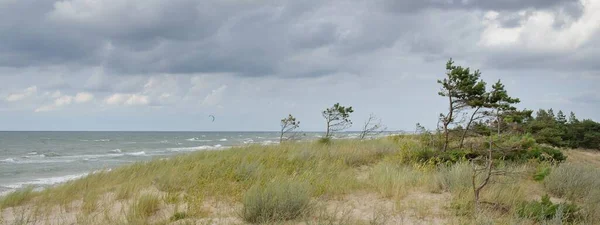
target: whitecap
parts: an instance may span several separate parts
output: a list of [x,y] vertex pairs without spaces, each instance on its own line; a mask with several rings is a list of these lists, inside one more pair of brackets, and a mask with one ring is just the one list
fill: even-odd
[[227,141],[227,139],[225,138],[218,140],[222,142]]
[[121,149],[113,149],[115,150],[111,150],[110,152],[115,153],[121,153],[122,152]]
[[43,153],[42,156],[45,157],[56,157],[60,156],[60,154],[52,152],[47,152],[49,153]]
[[270,140],[266,140],[266,141],[261,142],[261,145],[272,145],[277,143],[275,142]]
[[222,145],[216,145],[212,146],[206,145],[202,145],[204,146],[187,147],[171,148],[166,149],[169,151],[176,152],[186,152],[202,150],[211,150],[218,149],[222,148]]
[[167,140],[163,140],[158,143],[169,143],[169,141]]
[[27,153],[27,155],[35,155],[39,154],[35,151]]
[[143,151],[139,151],[141,152],[126,153],[125,154],[129,156],[142,156],[147,154]]
[[16,162],[14,158],[8,158],[6,159],[0,160],[0,162],[13,163],[15,163]]
[[207,140],[196,138],[195,137],[193,138],[186,139],[187,141],[200,142],[209,142],[213,140]]
[[2,185],[5,187],[13,189],[23,188],[23,187],[31,185],[37,186],[46,185],[51,185],[65,182],[83,177],[89,174],[87,173],[81,173],[83,174],[78,174],[62,176],[45,178],[40,178],[29,181],[23,182],[19,182],[6,185]]
[[93,141],[97,142],[109,142],[112,140],[108,139],[100,139],[96,140]]

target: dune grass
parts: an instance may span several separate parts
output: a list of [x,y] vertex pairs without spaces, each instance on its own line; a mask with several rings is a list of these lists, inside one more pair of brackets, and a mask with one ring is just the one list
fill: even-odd
[[28,201],[34,197],[33,187],[30,186],[10,193],[0,199],[0,208],[5,208],[17,206],[22,204]]
[[[456,163],[437,164],[435,160],[423,160],[432,150],[417,136],[397,136],[397,137],[363,141],[355,140],[332,140],[326,143],[314,142],[301,142],[270,146],[245,146],[219,151],[204,151],[138,163],[106,171],[99,172],[38,192],[27,189],[11,193],[0,200],[1,212],[0,219],[17,223],[19,218],[47,223],[72,223],[78,221],[87,224],[238,224],[252,223],[315,224],[342,224],[455,223],[462,224],[497,223],[508,224],[536,223],[533,219],[520,217],[516,208],[524,202],[538,200],[544,193],[582,206],[581,216],[574,223],[585,224],[598,219],[600,198],[598,183],[586,180],[593,179],[597,180],[598,168],[592,166],[582,167],[569,164],[553,165],[543,164],[549,168],[542,181],[535,181],[534,176],[542,166],[534,162],[500,162],[497,167],[508,173],[495,177],[482,193],[484,209],[475,214],[471,181],[472,169],[468,161],[460,160]],[[384,208],[364,208],[362,213],[344,204],[357,196],[369,196],[361,200]]]
[[289,220],[298,218],[304,214],[308,214],[311,208],[310,203],[310,196],[311,188],[309,184],[305,183],[292,182],[283,180],[284,181],[276,181],[263,185],[257,185],[253,186],[244,194],[242,216],[244,220],[253,223],[263,223]]

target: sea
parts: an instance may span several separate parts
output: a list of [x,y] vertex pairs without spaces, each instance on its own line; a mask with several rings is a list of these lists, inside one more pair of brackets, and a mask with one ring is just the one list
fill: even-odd
[[[270,145],[279,143],[279,132],[273,132],[78,132],[6,131],[0,133],[0,195],[8,193],[16,189],[30,186],[39,189],[70,180],[82,177],[95,171],[104,170],[136,162],[166,157],[187,152],[224,150],[233,146],[253,145]],[[319,138],[324,133],[312,132],[300,134],[301,140],[313,140]],[[359,134],[355,132],[338,133],[337,138],[356,138]]]

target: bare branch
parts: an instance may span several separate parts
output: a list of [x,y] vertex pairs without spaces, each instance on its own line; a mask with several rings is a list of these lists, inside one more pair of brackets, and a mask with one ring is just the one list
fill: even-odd
[[360,139],[364,139],[369,136],[375,136],[380,134],[384,132],[387,128],[382,123],[381,119],[377,117],[373,114],[370,114],[369,118],[367,120],[364,124],[361,133],[359,137]]

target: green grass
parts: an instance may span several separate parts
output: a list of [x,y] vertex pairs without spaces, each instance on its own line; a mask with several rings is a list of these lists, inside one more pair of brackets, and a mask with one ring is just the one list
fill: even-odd
[[27,187],[22,189],[21,189],[10,193],[0,199],[0,208],[5,208],[17,206],[21,205],[27,202],[32,199],[35,195],[33,191],[33,187]]
[[161,202],[159,197],[151,194],[143,194],[135,201],[129,209],[127,216],[127,220],[128,224],[148,224],[148,218],[150,217],[160,209]]
[[[472,165],[460,157],[438,164],[441,160],[433,159],[435,150],[422,137],[406,135],[374,140],[331,140],[326,144],[315,142],[286,142],[281,145],[236,147],[228,150],[196,152],[172,157],[168,159],[136,163],[111,170],[100,172],[38,192],[26,188],[0,198],[0,209],[35,205],[36,209],[16,211],[19,221],[60,224],[47,215],[58,211],[62,215],[77,214],[77,221],[88,224],[168,224],[172,221],[183,224],[205,224],[214,222],[218,224],[271,223],[293,224],[297,222],[308,224],[383,224],[393,224],[399,221],[429,224],[429,218],[440,217],[449,223],[468,224],[476,223],[519,224],[535,223],[535,219],[519,217],[517,207],[547,193],[577,204],[581,209],[575,223],[587,224],[600,220],[600,169],[591,165],[585,166],[572,163],[555,164],[529,161],[510,162],[498,161],[497,168],[509,172],[504,176],[495,176],[492,181],[482,192],[482,201],[488,202],[481,214],[473,215]],[[353,214],[347,201],[355,196],[377,196],[358,201],[374,201],[383,207],[380,212],[372,211],[364,212],[363,218]],[[415,199],[415,195],[445,199],[435,205]],[[417,206],[403,210],[393,207],[403,200],[413,201]],[[590,159],[570,151],[569,159]],[[546,177],[540,182],[534,181],[534,175]],[[344,207],[339,211],[333,210],[331,204]],[[442,212],[437,212],[431,207],[439,207]]]

